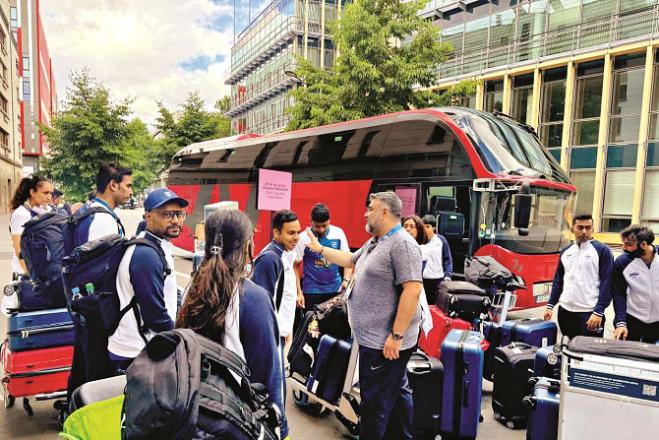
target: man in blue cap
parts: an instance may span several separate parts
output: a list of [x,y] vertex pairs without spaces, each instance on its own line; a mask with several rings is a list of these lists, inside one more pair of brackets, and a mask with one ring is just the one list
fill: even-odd
[[108,349],[113,366],[118,374],[123,373],[134,359],[142,350],[149,339],[156,333],[173,329],[177,311],[177,283],[175,278],[171,239],[179,236],[187,215],[185,208],[189,203],[167,188],[160,188],[150,193],[144,203],[146,230],[138,235],[159,246],[163,254],[148,246],[132,246],[126,250],[118,270],[116,286],[122,310],[135,298],[139,307],[139,313],[126,313],[121,320],[116,331],[108,340]]

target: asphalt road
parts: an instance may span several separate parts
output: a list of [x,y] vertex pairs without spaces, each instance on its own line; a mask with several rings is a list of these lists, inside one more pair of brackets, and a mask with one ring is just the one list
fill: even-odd
[[[56,439],[58,430],[57,414],[52,405],[52,401],[38,402],[31,402],[35,414],[29,418],[21,407],[21,403],[19,399],[15,406],[9,409],[0,409],[0,439]],[[322,417],[315,417],[300,410],[293,402],[289,389],[286,414],[288,418],[292,439],[297,440],[350,439],[343,425],[330,413]],[[499,440],[520,440],[525,438],[525,432],[521,430],[510,430],[494,420],[491,405],[492,385],[484,380],[483,385],[484,394],[482,404],[483,423],[479,427],[478,439]],[[11,248],[8,237],[5,232],[5,237],[0,245],[0,287],[10,282],[11,272],[10,266],[11,256]],[[184,288],[189,282],[192,265],[190,260],[182,257],[175,257],[175,269],[179,285]],[[128,232],[134,232],[142,216],[142,210],[127,210],[118,212]],[[541,307],[522,312],[511,314],[509,318],[538,317],[543,313]],[[7,231],[10,217],[4,214],[0,219],[0,230]],[[6,327],[6,319],[3,315],[0,319],[0,334],[4,334]],[[610,314],[607,318],[612,323]]]

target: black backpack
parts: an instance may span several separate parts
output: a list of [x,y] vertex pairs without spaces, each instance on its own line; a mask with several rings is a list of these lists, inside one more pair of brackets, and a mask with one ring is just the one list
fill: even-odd
[[513,273],[491,256],[474,256],[465,259],[464,268],[465,280],[475,284],[484,289],[489,293],[494,293],[498,290],[513,290],[520,287],[517,277]]
[[83,207],[70,217],[65,211],[58,209],[34,217],[25,224],[23,233],[21,237],[21,256],[25,261],[30,277],[34,282],[36,291],[49,302],[51,308],[64,307],[66,302],[62,287],[62,259],[72,251],[73,247],[75,230],[83,220],[97,213],[112,214],[102,207]]
[[127,249],[131,246],[136,245],[147,246],[155,250],[162,260],[164,265],[163,280],[171,273],[162,248],[157,244],[145,238],[136,238],[128,239],[115,234],[104,237],[87,243],[74,249],[71,255],[63,259],[63,267],[65,292],[72,311],[94,320],[99,316],[102,322],[106,337],[111,336],[116,330],[121,320],[126,313],[132,310],[135,315],[140,334],[146,343],[145,335],[148,330],[142,325],[136,295],[124,308],[120,308],[120,302],[116,288],[116,280],[120,263]]
[[265,386],[249,383],[250,372],[241,358],[230,350],[186,328],[156,334],[128,368],[121,429],[123,440],[148,439],[205,439],[214,438],[240,440],[277,440],[281,416],[278,408],[270,402]]

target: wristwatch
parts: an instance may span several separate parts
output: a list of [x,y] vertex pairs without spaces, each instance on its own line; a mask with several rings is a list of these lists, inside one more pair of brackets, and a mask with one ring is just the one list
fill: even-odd
[[399,341],[403,339],[403,335],[392,331],[391,334],[393,340],[395,341]]

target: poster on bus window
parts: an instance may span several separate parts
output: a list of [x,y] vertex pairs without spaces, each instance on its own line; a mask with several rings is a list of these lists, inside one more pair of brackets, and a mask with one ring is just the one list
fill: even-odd
[[407,217],[411,216],[415,214],[416,205],[417,189],[408,187],[396,187],[395,192],[401,200],[402,204],[402,216]]
[[290,209],[291,200],[292,178],[292,173],[288,172],[270,170],[266,169],[259,169],[258,184],[258,197],[257,210],[276,211],[283,209]]

